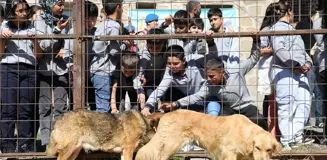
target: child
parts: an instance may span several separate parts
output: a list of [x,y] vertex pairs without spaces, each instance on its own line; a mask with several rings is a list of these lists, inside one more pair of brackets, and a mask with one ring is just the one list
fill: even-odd
[[[137,102],[138,100],[137,93],[133,87],[133,81],[135,78],[137,74],[137,70],[139,67],[139,56],[135,53],[127,51],[125,51],[122,56],[119,69],[117,69],[116,73],[113,74],[112,79],[113,83],[111,97],[111,113],[118,113],[117,106],[116,104],[121,102],[123,101],[127,91],[131,103],[133,107],[133,108],[137,108]],[[121,109],[125,107],[119,107]],[[120,103],[123,104],[125,103]]]
[[[172,97],[173,100],[179,100],[184,97],[194,93],[198,92],[201,86],[205,80],[203,77],[204,74],[198,63],[200,59],[204,57],[201,55],[189,55],[189,61],[186,62],[186,58],[184,55],[184,51],[182,47],[177,45],[173,45],[168,48],[167,52],[168,56],[167,61],[167,67],[165,71],[164,76],[162,80],[156,90],[152,92],[146,103],[146,107],[141,111],[145,115],[149,115],[151,110],[156,110],[154,106],[157,100],[162,98],[165,93],[170,87],[175,88],[171,93],[167,93]],[[211,114],[209,115],[217,116],[219,112],[220,108],[219,104],[215,102],[210,102],[207,109],[206,113]],[[194,103],[194,105],[186,106],[181,106],[181,108],[185,108],[197,111],[203,111],[204,104],[199,103],[197,104]]]
[[[96,108],[95,103],[95,91],[92,83],[89,76],[89,68],[91,67],[90,61],[93,60],[94,56],[92,49],[93,45],[92,41],[88,40],[86,43],[85,54],[87,55],[86,62],[86,66],[87,70],[86,75],[88,75],[85,79],[86,83],[87,91],[86,98],[91,109],[92,110]],[[85,28],[86,32],[84,32],[89,34],[87,35],[94,35],[96,29],[95,27],[98,15],[98,9],[97,5],[92,2],[88,1],[85,1],[86,19]],[[71,72],[73,68],[73,59],[74,53],[73,55],[74,47],[74,40],[72,39],[66,39],[63,51],[63,57],[67,67]],[[74,28],[70,28],[69,34],[74,34]]]
[[[194,34],[198,33],[202,33],[204,28],[204,23],[202,19],[200,18],[192,18],[190,21],[190,25],[189,32]],[[198,39],[197,42],[197,50],[198,54],[204,55],[207,54],[208,50],[208,48],[207,43],[205,39]]]
[[[33,40],[23,39],[16,40],[14,39],[6,39],[6,47],[2,40],[0,53],[4,53],[1,59],[1,85],[2,89],[1,100],[1,149],[2,153],[12,153],[17,152],[21,153],[28,152],[34,152],[35,125],[34,123],[36,119],[34,113],[36,108],[35,103],[36,84],[37,74],[36,70],[37,60],[33,50],[39,49],[37,42]],[[14,35],[27,35],[31,36],[35,35],[35,30],[31,24],[28,21],[27,15],[29,10],[29,4],[24,0],[13,0],[8,17],[8,21],[1,27],[2,36],[8,38]],[[16,146],[16,138],[14,137],[15,125],[17,125],[18,135],[18,146]]]
[[165,110],[170,110],[175,108],[184,107],[196,104],[206,98],[210,96],[215,96],[213,97],[218,98],[223,107],[223,115],[229,115],[239,113],[244,115],[250,118],[254,123],[259,123],[260,127],[267,128],[265,121],[259,113],[251,98],[245,82],[245,75],[255,66],[261,55],[271,54],[271,49],[262,49],[261,54],[255,50],[251,51],[253,52],[249,58],[241,63],[239,68],[225,68],[224,63],[221,59],[217,58],[208,60],[205,66],[207,78],[207,81],[203,83],[202,87],[196,90],[194,90],[194,94],[188,96],[171,103],[162,104],[161,108]]
[[32,5],[30,8],[29,14],[28,17],[32,24],[34,24],[34,22],[38,16],[39,16],[45,12],[43,11],[41,6],[37,5]]
[[[306,74],[310,69],[312,65],[312,60],[305,50],[304,43],[300,35],[286,35],[284,36],[271,36],[270,42],[272,45],[274,56],[272,62],[272,67],[270,73],[270,77],[273,81],[276,93],[276,99],[278,110],[278,125],[281,132],[281,136],[280,140],[285,150],[289,150],[293,147],[297,147],[298,144],[307,143],[311,143],[312,140],[302,138],[304,137],[303,129],[309,117],[311,102],[311,96],[308,81]],[[271,27],[271,31],[281,31],[296,30],[289,24],[293,22],[294,15],[292,11],[291,4],[288,2],[282,2],[280,1],[276,7],[276,15],[279,19],[277,23]]]
[[[207,40],[210,54],[214,54],[218,53],[218,55],[217,56],[227,63],[225,67],[229,67],[229,65],[235,64],[239,64],[239,38],[228,37],[226,38],[214,38],[213,41],[208,39]],[[225,28],[223,28],[223,18],[222,11],[218,8],[212,8],[208,11],[207,16],[210,22],[211,27],[212,27],[207,33],[207,35],[210,35],[214,33],[219,33],[217,32],[223,33],[225,32]]]
[[[60,115],[70,110],[69,100],[68,99],[73,97],[69,96],[70,92],[69,77],[68,70],[62,56],[62,50],[64,46],[64,39],[42,39],[38,41],[43,53],[42,58],[38,61],[40,86],[39,101],[40,129],[42,145],[46,146],[49,142],[49,140],[53,118],[53,114],[55,120],[59,118]],[[44,13],[37,17],[35,21],[34,20],[34,25],[38,34],[44,34],[48,35],[57,34],[55,35],[63,34],[67,34],[69,30],[69,20],[67,16],[63,15],[64,4],[64,0],[40,0],[39,3],[42,6]]]
[[[94,41],[93,50],[95,54],[93,59],[90,64],[95,64],[90,67],[91,79],[93,83],[95,89],[96,99],[96,111],[101,112],[110,112],[110,106],[109,104],[110,100],[110,76],[115,69],[119,62],[121,57],[120,55],[122,50],[126,50],[130,47],[126,44],[116,40],[111,40],[109,41]],[[95,36],[112,35],[122,35],[120,23],[116,22],[121,20],[123,10],[122,5],[122,0],[104,0],[103,3],[104,9],[107,14],[107,18],[99,25],[95,33]],[[140,91],[138,96],[143,98],[139,98],[144,100],[144,94],[142,96]],[[141,87],[140,85],[136,87]]]
[[[174,30],[175,34],[179,34],[188,33],[189,31],[189,24],[190,26],[189,18],[190,16],[187,11],[183,10],[180,10],[175,13],[173,19],[172,17],[168,16],[171,18],[166,18],[165,22],[162,24],[163,28],[167,28],[172,22],[174,23]],[[196,54],[197,54],[197,48],[196,50],[197,45],[197,41],[193,39],[169,39],[168,44],[168,46],[174,45],[178,45],[183,46],[185,52],[185,56],[186,58],[190,57],[187,55]],[[164,31],[168,31],[168,32],[170,31],[166,30]]]
[[[166,65],[167,59],[167,55],[163,53],[166,50],[167,40],[161,39],[149,39],[147,40],[146,41],[146,46],[140,53],[140,76],[144,76],[146,80],[146,83],[144,88],[146,96],[150,96],[154,89],[158,86],[162,79]],[[164,34],[164,30],[156,28],[158,29],[152,29],[148,31],[148,34]]]

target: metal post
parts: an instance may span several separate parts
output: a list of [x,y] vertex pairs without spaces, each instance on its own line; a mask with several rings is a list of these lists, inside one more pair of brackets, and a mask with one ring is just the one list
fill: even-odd
[[83,36],[85,32],[84,31],[85,25],[83,25],[84,23],[85,12],[84,1],[82,0],[74,0],[74,8],[73,12],[74,18],[74,32],[75,36],[74,43],[74,62],[73,79],[74,81],[73,86],[74,90],[73,92],[74,110],[81,108],[85,105],[85,95],[84,97],[85,91],[85,73],[84,75],[85,67],[84,61],[85,51],[85,45],[81,36]]

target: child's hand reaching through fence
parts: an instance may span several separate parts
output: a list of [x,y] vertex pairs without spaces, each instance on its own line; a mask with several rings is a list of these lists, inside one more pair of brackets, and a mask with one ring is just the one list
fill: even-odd
[[161,104],[160,109],[164,110],[165,111],[171,111],[172,110],[177,106],[175,102],[171,102],[173,103],[165,103]]
[[62,18],[58,21],[57,26],[60,30],[62,30],[67,27],[71,18],[68,18],[65,22],[63,18]]
[[13,33],[13,31],[12,33],[9,29],[5,29],[1,32],[1,36],[7,38],[12,37]]
[[173,22],[173,16],[171,14],[165,18],[164,26],[168,26],[172,24]]

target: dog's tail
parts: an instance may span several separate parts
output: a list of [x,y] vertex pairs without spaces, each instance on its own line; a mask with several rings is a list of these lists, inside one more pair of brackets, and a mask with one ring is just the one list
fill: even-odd
[[56,145],[57,144],[54,138],[52,137],[54,136],[50,136],[50,141],[48,146],[46,150],[46,154],[49,156],[56,156],[57,152]]

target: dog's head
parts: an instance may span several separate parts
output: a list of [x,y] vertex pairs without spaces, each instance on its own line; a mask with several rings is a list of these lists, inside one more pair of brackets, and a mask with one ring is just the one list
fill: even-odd
[[272,158],[270,157],[276,156],[281,154],[282,148],[281,144],[277,141],[275,137],[273,137],[270,133],[266,132],[263,132],[258,134],[253,137],[253,154],[254,160],[268,160]]
[[157,128],[161,117],[165,114],[160,112],[156,112],[150,115],[145,117],[147,122],[151,129],[153,129],[155,132]]

